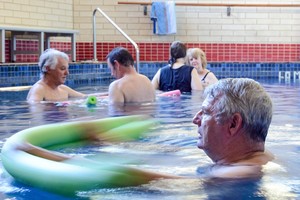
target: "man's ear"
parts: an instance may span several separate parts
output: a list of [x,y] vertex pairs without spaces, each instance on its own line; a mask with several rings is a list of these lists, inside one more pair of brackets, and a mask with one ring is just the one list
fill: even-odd
[[116,60],[114,60],[114,64],[113,65],[115,70],[118,70],[120,65],[120,63]]
[[49,72],[50,71],[50,67],[48,66],[44,66],[43,72]]
[[234,113],[231,118],[229,124],[229,131],[231,136],[232,136],[239,132],[239,131],[242,127],[242,123],[243,121],[242,117],[240,113]]

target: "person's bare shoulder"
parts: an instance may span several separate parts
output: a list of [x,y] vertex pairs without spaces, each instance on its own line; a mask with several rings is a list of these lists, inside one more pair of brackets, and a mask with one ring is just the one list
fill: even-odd
[[58,86],[59,88],[67,91],[71,89],[69,86],[63,84]]
[[117,88],[121,79],[117,79],[119,80],[114,80],[114,81],[110,83],[109,88],[109,90]]
[[146,76],[142,74],[138,74],[139,79],[142,81],[149,83],[151,83],[151,80]]
[[124,97],[122,87],[124,87],[124,84],[121,84],[120,79],[113,81],[109,86],[109,92],[108,94],[110,103],[114,104],[117,103],[124,103]]
[[258,177],[262,175],[262,166],[256,165],[214,165],[209,172],[209,174],[208,175],[212,177],[223,178],[243,178]]
[[258,152],[253,154],[250,158],[241,160],[241,161],[227,165],[215,165],[211,168],[210,173],[213,177],[228,178],[240,178],[257,177],[262,175],[262,170],[264,166],[274,159],[274,157],[272,153],[267,151],[263,152]]
[[47,88],[39,81],[33,85],[29,91],[27,97],[27,101],[42,101],[44,99],[46,91],[47,91]]
[[207,76],[208,81],[209,79],[210,84],[216,83],[218,80],[214,73],[212,72],[210,72]]
[[151,79],[152,86],[153,84],[154,89],[159,89],[159,85],[160,73],[161,69],[159,69],[156,73],[152,80]]

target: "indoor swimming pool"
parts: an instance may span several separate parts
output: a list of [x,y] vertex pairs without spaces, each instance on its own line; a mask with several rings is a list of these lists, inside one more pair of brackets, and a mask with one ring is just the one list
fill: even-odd
[[[119,143],[109,145],[84,147],[77,149],[68,149],[68,153],[89,156],[100,154],[105,154],[111,157],[123,157],[135,159],[141,168],[159,172],[186,176],[191,178],[174,180],[157,180],[140,186],[132,187],[96,189],[87,191],[78,191],[73,199],[164,199],[169,200],[180,199],[261,199],[265,200],[300,199],[300,176],[299,169],[300,163],[299,159],[300,147],[300,82],[279,82],[277,78],[272,80],[259,80],[270,95],[274,104],[274,114],[265,146],[277,157],[271,164],[266,167],[263,177],[259,179],[204,179],[200,174],[213,163],[196,145],[197,135],[197,127],[192,122],[192,118],[199,109],[203,99],[201,92],[196,92],[191,95],[183,95],[179,97],[158,97],[154,103],[133,104],[116,107],[110,106],[106,100],[99,100],[96,107],[89,108],[82,104],[78,104],[62,107],[51,104],[44,104],[28,105],[25,100],[28,91],[0,92],[0,149],[8,137],[19,131],[31,127],[46,124],[70,121],[89,120],[110,117],[141,114],[150,116],[159,122],[147,136],[138,141]],[[13,200],[38,199],[50,200],[55,199],[68,199],[70,198],[51,193],[16,182],[11,176],[7,174],[0,162],[0,198]],[[107,91],[108,83],[91,83],[84,85],[73,85],[77,90],[87,94],[91,93]]]

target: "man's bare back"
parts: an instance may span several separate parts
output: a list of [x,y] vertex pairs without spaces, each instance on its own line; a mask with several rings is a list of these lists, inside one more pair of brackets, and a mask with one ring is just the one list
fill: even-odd
[[111,70],[111,74],[117,79],[110,84],[109,89],[109,99],[111,103],[124,103],[145,102],[150,102],[155,100],[155,90],[151,83],[150,79],[143,75],[137,72],[134,67],[134,61],[132,56],[127,49],[121,47],[117,47],[110,52],[107,57],[107,61],[108,65]]

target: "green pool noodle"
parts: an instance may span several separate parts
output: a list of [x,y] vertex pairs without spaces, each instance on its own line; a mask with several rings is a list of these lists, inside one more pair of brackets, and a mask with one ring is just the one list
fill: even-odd
[[18,181],[28,185],[52,192],[69,196],[75,195],[77,191],[89,190],[99,188],[115,187],[132,186],[147,183],[150,179],[146,177],[151,173],[144,172],[127,166],[123,159],[120,163],[116,162],[110,162],[106,160],[101,161],[75,157],[64,161],[55,161],[33,155],[17,148],[18,145],[26,142],[44,149],[49,149],[50,147],[88,140],[90,134],[102,137],[115,142],[119,142],[138,139],[146,133],[156,122],[139,115],[134,116],[112,117],[90,121],[70,122],[51,124],[34,127],[20,131],[9,138],[2,147],[1,156],[3,166],[8,173]]
[[86,105],[89,106],[95,106],[97,103],[97,97],[95,96],[89,96],[86,101]]

